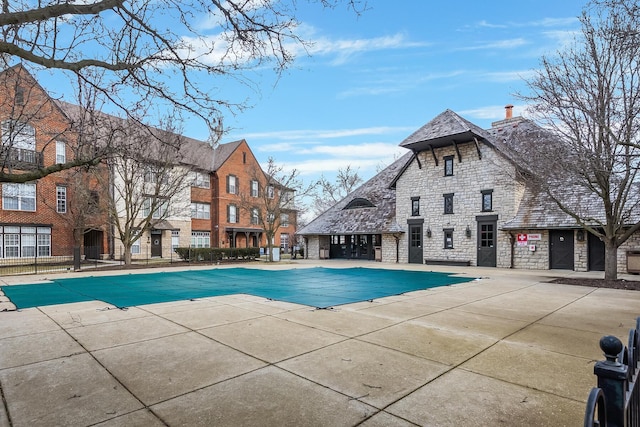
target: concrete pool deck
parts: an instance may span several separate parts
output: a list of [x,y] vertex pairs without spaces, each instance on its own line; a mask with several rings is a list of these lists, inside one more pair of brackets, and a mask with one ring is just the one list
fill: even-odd
[[[535,271],[375,263],[298,261],[288,264],[262,265],[258,268],[284,268],[313,266],[391,268],[452,272],[481,280],[335,307],[328,311],[246,295],[235,295],[139,306],[121,310],[99,301],[49,306],[0,313],[0,426],[195,426],[301,426],[376,426],[581,425],[588,392],[596,383],[592,365],[603,357],[597,343],[603,334],[617,335],[624,343],[640,312],[640,292],[553,284],[547,282],[554,277],[601,277],[603,273],[581,273],[566,271]],[[25,283],[46,278],[24,277],[0,277],[0,286]]]

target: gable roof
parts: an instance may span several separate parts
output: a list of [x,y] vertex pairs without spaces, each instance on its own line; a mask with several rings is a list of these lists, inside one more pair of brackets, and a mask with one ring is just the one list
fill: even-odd
[[[390,184],[398,173],[412,157],[412,153],[408,152],[382,171],[356,189],[347,196],[298,231],[299,235],[324,235],[357,234],[400,233],[404,232],[403,228],[398,225],[395,218],[396,201],[394,188],[390,188]],[[374,205],[369,207],[360,207],[345,209],[355,199],[363,199]]]
[[67,121],[71,122],[71,120],[64,109],[59,104],[57,100],[52,98],[50,94],[44,89],[23,64],[19,63],[0,71],[0,79],[15,79],[14,83],[18,86],[28,87],[30,90],[34,88],[43,94],[44,99],[36,102],[42,105],[45,103],[50,103]]
[[244,143],[246,145],[246,141],[244,139],[232,142],[218,145],[215,151],[215,156],[214,171],[219,169],[229,158],[238,147]]
[[484,140],[490,140],[491,138],[488,132],[463,118],[451,110],[447,109],[420,128],[400,143],[400,146],[415,151],[420,151],[433,148],[437,148],[458,143],[469,142],[475,139]]

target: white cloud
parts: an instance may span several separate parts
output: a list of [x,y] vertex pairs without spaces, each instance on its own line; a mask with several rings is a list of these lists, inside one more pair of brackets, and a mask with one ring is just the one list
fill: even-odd
[[575,15],[571,17],[557,18],[543,18],[539,20],[531,21],[517,22],[511,21],[503,23],[491,23],[485,20],[481,20],[475,24],[476,27],[505,29],[510,28],[537,27],[564,27],[577,24],[579,21]]
[[[243,137],[249,141],[257,139],[267,139],[285,141],[298,141],[298,144],[308,144],[308,140],[327,139],[331,139],[360,136],[392,134],[398,132],[405,132],[414,129],[406,127],[369,127],[363,128],[325,130],[310,129],[304,130],[290,130],[280,131],[258,132],[243,134]],[[272,144],[276,146],[282,143]]]
[[367,143],[340,145],[322,145],[299,151],[298,155],[322,155],[346,159],[377,159],[395,155],[400,151],[404,152],[405,150],[398,147],[398,144],[392,143],[375,142],[373,143]]
[[509,39],[494,41],[478,44],[474,46],[467,46],[455,49],[460,51],[483,50],[510,49],[515,49],[530,44],[525,39],[521,38],[516,38],[512,39]]
[[495,72],[485,73],[489,80],[497,82],[503,82],[520,81],[529,79],[535,75],[535,70],[521,70],[517,71]]
[[[396,155],[383,155],[373,158],[346,158],[338,159],[334,158],[320,159],[311,159],[302,161],[288,162],[283,163],[283,167],[286,171],[297,170],[302,177],[318,177],[322,174],[331,174],[349,166],[353,169],[358,171],[358,173],[364,180],[368,179],[376,173],[376,169],[381,165],[387,165],[396,159]],[[403,154],[407,151],[398,147],[399,150],[404,150],[398,153]]]

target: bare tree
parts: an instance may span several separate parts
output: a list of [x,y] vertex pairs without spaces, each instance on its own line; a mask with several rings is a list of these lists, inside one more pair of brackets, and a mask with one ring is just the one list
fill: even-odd
[[588,231],[602,240],[605,245],[605,278],[613,279],[617,278],[617,249],[634,233],[640,229],[638,212],[639,202],[638,168],[640,164],[640,35],[640,16],[638,3],[632,0],[594,0],[588,4],[581,16],[581,32],[571,47],[559,52],[553,57],[542,57],[540,70],[528,83],[532,93],[520,96],[532,105],[532,109],[548,130],[530,136],[513,148],[529,185],[551,198],[560,209]]
[[[47,69],[93,90],[102,101],[120,110],[127,118],[134,119],[138,110],[176,110],[191,116],[198,116],[213,128],[225,109],[239,110],[247,106],[246,100],[232,101],[220,95],[226,79],[238,81],[256,90],[246,71],[272,66],[277,76],[292,63],[298,50],[305,50],[309,43],[298,36],[297,1],[198,0],[192,3],[171,0],[145,1],[98,0],[77,2],[58,0],[31,2],[3,0],[0,16],[0,70],[21,63],[32,71]],[[323,7],[331,8],[344,3],[358,14],[367,7],[359,0],[318,0]],[[40,176],[75,166],[74,161],[48,169],[39,169]],[[82,164],[93,162],[92,158],[81,157],[73,160]],[[11,178],[10,174],[0,176],[5,181]],[[32,174],[23,179],[38,178]],[[159,123],[147,123],[156,127]]]
[[103,193],[108,195],[108,214],[116,236],[123,246],[123,259],[126,265],[132,262],[131,247],[145,235],[155,224],[172,216],[183,216],[188,215],[190,205],[189,182],[190,167],[181,163],[182,157],[180,151],[182,137],[171,131],[146,128],[129,121],[114,120],[114,123],[120,123],[119,127],[109,129],[113,136],[123,143],[124,147],[118,155],[111,156],[106,162],[109,169],[109,179],[103,182]]
[[330,182],[323,174],[315,187],[312,196],[312,209],[315,215],[318,215],[330,208],[358,187],[364,181],[359,175],[357,170],[353,170],[350,165],[345,168],[340,168],[334,182]]
[[296,221],[298,211],[295,200],[310,194],[315,185],[305,186],[300,178],[297,170],[286,171],[283,167],[277,164],[274,159],[269,157],[265,170],[259,167],[252,171],[252,181],[258,182],[261,188],[251,194],[240,194],[242,207],[250,214],[252,223],[260,225],[264,231],[269,252],[269,261],[273,261],[273,251],[276,233],[283,225],[283,221]]
[[89,170],[82,168],[66,171],[63,184],[57,187],[57,192],[63,191],[63,195],[58,193],[54,199],[43,198],[43,202],[56,212],[60,218],[66,222],[73,231],[73,247],[80,247],[83,243],[83,237],[86,232],[93,230],[104,231],[107,220],[107,212],[104,200],[99,198],[99,181],[93,177],[97,175],[107,176],[107,168],[103,166],[98,169]]

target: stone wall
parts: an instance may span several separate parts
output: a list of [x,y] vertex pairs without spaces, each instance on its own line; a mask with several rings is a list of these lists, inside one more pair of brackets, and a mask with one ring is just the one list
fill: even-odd
[[[530,240],[526,246],[519,246],[515,242],[513,248],[514,268],[521,269],[549,269],[549,235],[548,231],[534,230],[519,230],[518,233],[533,234],[541,234],[541,240]],[[530,249],[531,244],[535,246],[535,251]],[[513,232],[515,239],[516,232]]]
[[[477,257],[477,229],[476,216],[497,216],[497,226],[499,230],[504,222],[514,217],[523,193],[522,186],[516,182],[513,166],[492,148],[482,143],[479,144],[481,159],[474,143],[458,144],[461,162],[453,145],[434,150],[438,162],[437,166],[431,152],[422,152],[418,154],[419,164],[414,160],[398,180],[396,186],[396,208],[397,222],[403,227],[407,227],[407,220],[423,220],[423,258],[463,261],[470,261],[472,265],[476,265]],[[497,267],[510,267],[510,237],[508,233],[497,231]],[[403,234],[400,244],[400,262],[408,262],[408,234]],[[482,191],[492,190],[492,211],[482,211]],[[444,194],[453,193],[453,214],[444,214]],[[453,249],[444,249],[444,229],[453,229]],[[444,176],[445,156],[454,156],[453,167],[453,176]],[[411,204],[414,197],[420,197],[420,215],[412,216]],[[472,231],[470,237],[465,236],[467,227]],[[431,229],[431,237],[427,237],[427,229]]]
[[396,239],[393,235],[387,234],[382,234],[382,244],[381,248],[382,252],[382,262],[391,262],[395,263],[397,261],[396,256]]

